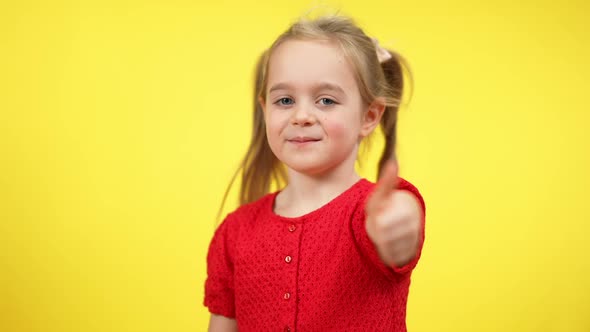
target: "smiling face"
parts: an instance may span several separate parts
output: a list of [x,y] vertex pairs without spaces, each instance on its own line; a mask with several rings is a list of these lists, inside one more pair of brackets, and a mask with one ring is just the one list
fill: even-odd
[[264,110],[268,141],[273,153],[292,170],[310,175],[321,175],[343,165],[348,165],[353,169],[360,140],[371,132],[379,121],[367,116],[368,105],[362,101],[352,67],[335,44],[327,41],[289,40],[279,45],[273,52],[269,60],[266,90],[266,100],[261,101]]

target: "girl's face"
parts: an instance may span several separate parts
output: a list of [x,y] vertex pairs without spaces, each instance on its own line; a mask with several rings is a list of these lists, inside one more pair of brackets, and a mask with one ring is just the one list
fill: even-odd
[[318,175],[325,174],[345,162],[353,168],[360,140],[371,132],[378,123],[383,109],[375,111],[363,102],[354,75],[353,69],[340,50],[335,44],[327,41],[313,41],[289,40],[279,45],[273,52],[269,60],[268,75],[266,90],[266,100],[261,102],[264,111],[268,141],[274,154],[292,170],[309,175]]

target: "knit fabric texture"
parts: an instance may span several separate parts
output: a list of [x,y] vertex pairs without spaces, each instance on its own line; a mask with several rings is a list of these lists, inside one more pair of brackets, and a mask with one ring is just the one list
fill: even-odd
[[[375,184],[365,179],[361,180],[322,207],[300,217],[290,218],[277,215],[272,211],[277,192],[268,194],[255,202],[242,206],[227,216],[217,230],[210,244],[207,260],[208,267],[204,303],[212,313],[236,319],[240,332],[263,331],[406,331],[406,307],[411,274],[420,257],[424,241],[425,218],[423,216],[419,249],[414,259],[402,267],[388,266],[383,263],[365,229],[365,204]],[[407,190],[414,194],[425,213],[424,201],[418,190],[409,181],[399,178],[398,190]]]

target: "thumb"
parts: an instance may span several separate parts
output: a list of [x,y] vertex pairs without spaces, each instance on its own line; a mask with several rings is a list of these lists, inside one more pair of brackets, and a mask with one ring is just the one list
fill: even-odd
[[397,188],[398,182],[398,166],[397,161],[391,159],[384,164],[380,177],[367,204],[367,211],[372,212],[380,206],[382,202],[389,198],[390,194]]

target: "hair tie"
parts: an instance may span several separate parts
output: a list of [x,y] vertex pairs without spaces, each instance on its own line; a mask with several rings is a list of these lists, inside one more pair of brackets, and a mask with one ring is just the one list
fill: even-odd
[[377,39],[376,38],[372,38],[372,40],[376,49],[376,51],[378,58],[379,62],[382,63],[392,58],[392,56],[390,52],[385,49],[381,47]]

